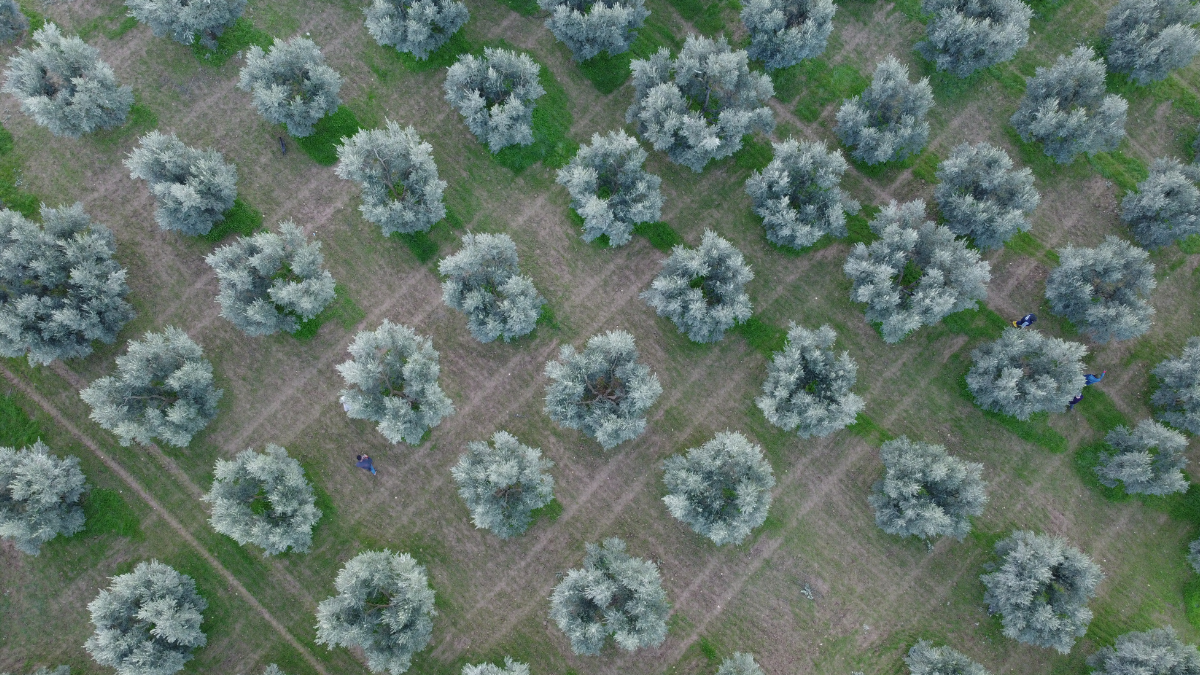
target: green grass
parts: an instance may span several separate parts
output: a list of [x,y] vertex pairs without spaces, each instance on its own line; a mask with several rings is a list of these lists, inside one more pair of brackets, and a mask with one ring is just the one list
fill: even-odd
[[607,95],[622,86],[629,78],[631,74],[630,66],[633,56],[628,51],[614,56],[604,52],[590,59],[578,63],[579,70],[595,87],[601,93]]
[[710,664],[716,664],[721,661],[718,649],[708,637],[701,637],[698,642],[698,647],[701,653]]
[[1190,624],[1196,628],[1200,628],[1200,575],[1192,574],[1185,583],[1183,590],[1184,601],[1185,605],[1185,614]]
[[432,52],[423,60],[418,59],[410,53],[401,52],[390,46],[384,48],[387,54],[406,68],[409,72],[418,73],[447,68],[455,63],[461,55],[479,50],[466,38],[464,30],[459,30],[451,36],[449,40],[436,50]]
[[113,533],[119,536],[140,540],[143,536],[140,525],[140,520],[118,491],[104,488],[96,488],[87,493],[82,504],[85,517],[85,534],[90,536]]
[[978,308],[965,310],[951,314],[943,319],[942,324],[953,333],[964,335],[973,339],[995,339],[1001,336],[1004,329],[1010,325],[1008,321],[992,310],[984,305],[980,305]]
[[938,181],[936,173],[939,164],[942,160],[938,155],[926,149],[917,159],[912,169],[913,176],[921,180],[931,184],[936,184]]
[[719,0],[706,3],[699,0],[667,0],[683,18],[693,24],[700,33],[711,36],[724,30],[726,26],[722,15],[725,4]]
[[1144,85],[1139,85],[1124,74],[1118,73],[1108,73],[1106,80],[1106,87],[1109,93],[1118,94],[1131,103],[1148,100],[1155,105],[1170,102],[1174,108],[1194,118],[1200,117],[1200,98],[1195,95],[1192,90],[1183,84],[1179,74],[1173,73],[1164,80]]
[[1088,164],[1099,174],[1112,182],[1123,191],[1135,191],[1137,183],[1147,179],[1149,175],[1147,166],[1140,159],[1123,154],[1120,150],[1109,152],[1100,152],[1087,157]]
[[666,253],[670,253],[674,246],[683,244],[685,240],[670,225],[664,222],[659,221],[647,223],[636,223],[633,229],[634,234],[645,236],[653,248]]
[[1018,233],[1004,243],[1004,248],[1018,254],[1033,257],[1043,257],[1052,264],[1057,265],[1059,261],[1058,255],[1054,250],[1047,248],[1027,231]]
[[214,67],[220,67],[236,54],[253,46],[257,46],[265,50],[270,48],[274,41],[270,34],[257,28],[245,17],[239,17],[235,23],[218,37],[216,49],[210,50],[200,45],[199,41],[194,42],[192,46],[193,53],[201,62]]
[[850,245],[861,243],[868,245],[880,238],[870,228],[869,223],[878,213],[880,208],[870,205],[864,205],[859,214],[846,214],[846,223],[848,234],[847,241]]
[[732,157],[734,166],[744,171],[760,171],[769,164],[773,156],[773,148],[769,140],[760,141],[752,135],[746,135],[742,140],[742,146]]
[[335,112],[320,119],[314,126],[313,133],[306,137],[293,139],[300,148],[319,165],[331,166],[337,163],[337,148],[342,142],[343,138],[352,136],[359,131],[361,127],[353,111],[345,105],[340,105]]
[[[79,26],[74,32],[84,41],[88,41],[97,34],[101,34],[111,40],[115,40],[121,37],[138,24],[137,20],[127,15],[125,5],[119,5],[115,11],[109,14],[99,16]],[[116,21],[116,26],[110,26]]]
[[1180,241],[1178,245],[1181,252],[1190,255],[1200,254],[1200,234],[1193,234]]
[[794,82],[784,84],[784,90],[788,92],[793,90],[804,92],[794,112],[801,119],[808,122],[816,122],[828,105],[859,94],[870,85],[870,79],[858,71],[854,66],[846,64],[831,66],[823,58],[813,58],[786,70],[795,69],[791,74],[778,76],[780,80],[785,80],[789,77],[795,78]]
[[332,320],[346,330],[351,330],[366,317],[366,313],[355,302],[343,287],[339,285],[335,287],[335,299],[321,313],[309,320],[301,322],[298,330],[290,335],[300,340],[308,340],[316,335],[321,325]]
[[542,305],[538,318],[535,325],[538,328],[545,327],[551,330],[557,330],[561,328],[554,309],[549,303]]
[[432,239],[428,232],[422,231],[410,233],[394,233],[390,236],[398,239],[404,243],[405,245],[421,263],[425,263],[436,257],[439,248],[437,242]]
[[27,414],[25,410],[18,405],[12,396],[2,395],[0,399],[0,447],[23,448],[31,445],[41,438],[42,432],[39,424]]
[[1085,387],[1083,392],[1084,396],[1083,400],[1075,406],[1075,411],[1086,419],[1093,430],[1100,434],[1104,434],[1118,426],[1130,426],[1133,422],[1117,408],[1111,398],[1103,391],[1095,386]]
[[518,174],[539,161],[549,168],[558,168],[566,164],[578,148],[578,144],[570,140],[566,135],[573,121],[569,99],[566,92],[553,75],[549,68],[541,66],[539,80],[546,93],[537,100],[532,116],[532,127],[534,142],[528,146],[509,146],[492,155],[498,163]]
[[30,0],[21,0],[19,4],[21,11],[28,19],[30,24],[28,29],[30,36],[34,32],[40,29],[45,25],[46,21],[45,17],[34,8],[34,3]]
[[562,515],[564,508],[560,502],[556,499],[552,499],[549,503],[539,508],[532,511],[530,515],[534,523],[544,520],[547,524],[555,521]]
[[523,16],[531,17],[536,15],[540,10],[536,0],[500,0],[500,2],[514,11]]
[[135,102],[131,107],[124,124],[119,127],[94,133],[88,136],[99,146],[111,150],[130,138],[138,136],[156,128],[159,122],[158,116],[153,110],[137,101],[135,96]]
[[732,331],[743,336],[751,347],[765,356],[770,358],[773,353],[783,350],[786,344],[787,333],[784,329],[766,322],[756,316],[752,316],[748,320],[736,325]]
[[248,237],[263,228],[264,219],[262,213],[239,197],[235,199],[233,207],[224,214],[224,220],[216,223],[210,231],[201,238],[210,243],[215,244],[232,234]]
[[902,171],[916,166],[923,153],[909,154],[901,159],[872,164],[867,163],[852,157],[849,158],[850,163],[865,176],[884,182],[889,182],[893,179]]
[[860,412],[857,416],[855,422],[846,427],[847,431],[874,444],[881,444],[895,437],[884,429],[877,423],[864,413]]

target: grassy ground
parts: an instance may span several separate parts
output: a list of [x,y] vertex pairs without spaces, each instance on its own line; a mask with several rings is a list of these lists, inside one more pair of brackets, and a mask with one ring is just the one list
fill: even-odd
[[[1074,413],[1019,424],[980,412],[963,394],[962,378],[973,346],[995,334],[1005,320],[1034,310],[1047,333],[1077,338],[1073,327],[1049,314],[1041,296],[1058,247],[1127,234],[1115,213],[1122,190],[1155,156],[1187,154],[1198,121],[1196,65],[1149,91],[1111,83],[1130,98],[1129,138],[1117,153],[1060,167],[1011,136],[1007,122],[1033,69],[1095,35],[1111,2],[1038,3],[1031,44],[1012,62],[962,82],[936,75],[930,149],[912,161],[866,174],[852,167],[845,185],[869,212],[889,199],[930,198],[933,162],[961,142],[989,140],[1034,169],[1042,199],[1031,233],[986,256],[993,266],[986,311],[962,315],[889,346],[862,319],[841,269],[850,244],[826,239],[800,255],[768,245],[741,186],[766,157],[767,137],[698,175],[653,153],[648,167],[664,179],[664,224],[643,228],[628,246],[616,249],[584,243],[552,167],[562,149],[623,124],[632,89],[625,83],[606,95],[544,28],[532,2],[470,0],[471,20],[451,53],[502,40],[535,56],[559,89],[537,158],[510,163],[490,156],[442,99],[444,69],[411,63],[368,38],[357,3],[346,0],[251,2],[243,22],[212,56],[124,26],[120,0],[81,0],[36,8],[69,30],[83,31],[140,99],[136,127],[78,140],[58,139],[28,122],[10,97],[0,98],[0,118],[14,139],[0,139],[0,199],[21,209],[81,201],[94,218],[113,227],[139,315],[112,345],[64,366],[32,369],[19,359],[0,363],[14,379],[0,377],[0,428],[15,430],[5,443],[24,443],[34,432],[19,411],[33,415],[37,433],[58,452],[79,455],[94,487],[88,532],[50,545],[35,559],[0,544],[0,670],[23,672],[41,664],[69,663],[76,673],[100,673],[81,647],[90,631],[85,606],[109,577],[155,557],[194,575],[210,604],[205,626],[210,641],[186,671],[252,673],[273,661],[296,673],[365,673],[359,654],[314,646],[313,613],[344,561],[366,547],[404,549],[428,566],[439,603],[433,642],[414,662],[413,673],[458,673],[464,663],[513,655],[540,673],[706,673],[733,650],[754,652],[769,673],[900,673],[902,653],[919,637],[946,641],[998,672],[1082,673],[1086,656],[1124,631],[1171,624],[1191,643],[1200,639],[1187,614],[1200,609],[1183,551],[1200,527],[1187,501],[1134,500],[1098,488],[1086,473],[1097,441],[1114,422],[1148,416],[1149,369],[1200,331],[1197,260],[1172,247],[1152,254],[1159,271],[1154,328],[1138,341],[1090,347],[1089,365],[1110,374]],[[218,314],[215,279],[202,259],[217,243],[159,231],[144,184],[130,180],[121,160],[149,125],[217,150],[238,165],[240,201],[221,235],[294,220],[318,239],[341,293],[336,308],[303,335],[247,339]],[[242,48],[307,33],[343,77],[344,119],[370,129],[388,119],[413,126],[433,145],[452,217],[421,238],[388,238],[360,217],[356,187],[333,176],[326,142],[314,152],[279,152],[279,128],[261,120],[235,85]],[[225,391],[219,418],[186,449],[123,448],[90,421],[77,389],[106,372],[126,340],[167,324],[181,326],[203,346]],[[984,611],[979,576],[995,540],[1017,527],[1061,534],[1095,558],[1105,571],[1090,632],[1067,657],[1008,641]],[[581,563],[584,542],[624,536],[634,554],[659,560],[674,612],[665,644],[630,655],[610,647],[598,658],[576,658],[545,613],[557,573]],[[386,319],[411,324],[441,351],[442,385],[459,410],[416,448],[388,445],[370,425],[348,420],[337,403],[340,363],[355,332]],[[608,452],[576,433],[559,429],[542,413],[543,365],[563,345],[617,327],[630,331],[665,388],[644,437]],[[198,497],[209,485],[214,460],[272,442],[300,458],[317,487],[323,512],[311,553],[269,559],[213,533]],[[769,522],[742,546],[717,549],[669,517],[661,503],[660,461],[727,428],[753,435],[769,455],[778,480]],[[968,539],[926,546],[885,536],[875,525],[865,497],[881,473],[877,445],[900,434],[945,443],[950,452],[984,463],[991,502]],[[836,144],[832,121],[839,100],[864,86],[877,60],[893,52],[918,75],[929,71],[910,48],[922,35],[915,3],[841,2],[830,47],[820,61],[777,76],[776,140],[792,135]],[[753,405],[771,352],[791,321],[811,327],[829,323],[858,362],[866,415],[852,428],[821,440],[800,440],[770,427]],[[707,227],[734,241],[753,267],[754,321],[715,345],[693,345],[638,300],[672,243],[697,244]],[[467,231],[508,232],[517,243],[523,266],[554,310],[530,338],[482,345],[469,338],[462,316],[441,305],[436,265]],[[466,444],[503,428],[555,460],[556,503],[526,535],[506,542],[473,528],[448,473]],[[651,0],[656,44],[676,44],[692,29],[744,39],[734,4]],[[376,458],[376,478],[356,469],[351,458],[364,450]],[[864,218],[851,218],[851,242],[870,238]]]

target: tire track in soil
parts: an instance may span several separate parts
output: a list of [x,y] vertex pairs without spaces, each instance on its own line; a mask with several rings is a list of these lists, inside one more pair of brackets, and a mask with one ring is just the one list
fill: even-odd
[[81,444],[90,450],[125,483],[217,572],[221,575],[266,622],[321,675],[331,675],[324,667],[242,584],[234,575],[230,572],[206,549],[130,474],[120,464],[99,448],[97,444],[81,432],[48,400],[5,367],[0,366],[0,373],[15,387],[52,417],[58,424]]

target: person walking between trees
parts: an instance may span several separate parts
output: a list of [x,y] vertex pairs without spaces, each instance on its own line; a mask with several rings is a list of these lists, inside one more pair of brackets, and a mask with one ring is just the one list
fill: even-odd
[[356,466],[365,470],[369,471],[372,475],[376,475],[376,470],[373,466],[373,463],[368,454],[356,455]]
[[1030,313],[1017,320],[1010,322],[1014,327],[1021,328],[1025,328],[1031,326],[1037,319],[1034,314]]
[[1104,377],[1107,371],[1105,369],[1099,376],[1089,373],[1085,375],[1085,386],[1095,384],[1100,382]]
[[1076,404],[1080,403],[1083,399],[1083,392],[1081,391],[1073,397],[1069,402],[1069,411],[1072,411]]

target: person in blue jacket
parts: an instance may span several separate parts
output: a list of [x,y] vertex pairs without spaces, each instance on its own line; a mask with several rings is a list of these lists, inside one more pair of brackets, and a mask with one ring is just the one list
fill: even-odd
[[1085,385],[1092,385],[1100,382],[1104,377],[1107,371],[1105,369],[1099,376],[1089,373],[1085,375]]
[[369,471],[372,475],[376,475],[376,470],[373,466],[371,458],[365,454],[356,455],[356,467]]
[[1038,319],[1034,314],[1030,313],[1017,320],[1010,322],[1014,327],[1021,328],[1025,328],[1030,326]]

